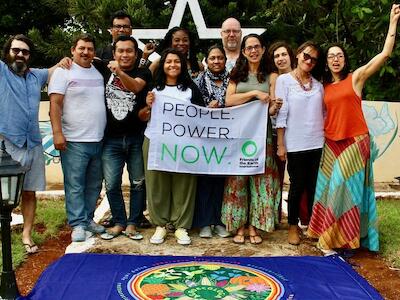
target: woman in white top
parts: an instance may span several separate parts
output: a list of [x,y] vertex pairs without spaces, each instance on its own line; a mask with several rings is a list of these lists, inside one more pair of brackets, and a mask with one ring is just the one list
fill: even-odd
[[[150,170],[147,169],[149,141],[153,137],[146,129],[143,147],[143,153],[145,168],[146,191],[150,218],[152,223],[157,226],[156,230],[149,242],[155,244],[160,244],[164,242],[167,232],[165,228],[167,224],[171,224],[176,228],[175,232],[175,236],[179,244],[186,245],[192,243],[186,229],[191,229],[195,204],[196,182],[196,177],[190,174]],[[146,113],[150,112],[150,107],[157,98],[165,96],[190,102],[204,107],[204,102],[201,93],[188,74],[185,58],[181,52],[172,48],[168,48],[161,55],[159,66],[155,72],[155,87],[147,96],[146,101],[148,109],[144,109],[139,112],[139,117],[143,120],[149,119]],[[150,120],[156,122],[159,120]]]
[[297,245],[301,242],[298,229],[300,199],[305,189],[308,197],[308,211],[311,212],[319,163],[324,141],[323,90],[323,86],[312,74],[319,75],[323,65],[320,47],[310,41],[302,44],[298,49],[296,54],[297,64],[296,68],[291,72],[281,75],[277,79],[275,93],[276,97],[283,99],[283,104],[278,114],[276,123],[278,139],[278,148],[277,153],[280,159],[289,161],[287,167],[290,178],[290,187],[288,199],[288,220],[289,226],[288,243]]

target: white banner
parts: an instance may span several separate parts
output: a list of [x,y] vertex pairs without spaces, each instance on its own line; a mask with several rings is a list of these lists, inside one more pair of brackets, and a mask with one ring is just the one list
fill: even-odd
[[158,96],[152,107],[151,119],[146,130],[146,135],[150,140],[148,159],[148,169],[183,173],[200,174],[243,175],[259,174],[264,172],[265,162],[265,154],[268,106],[259,101],[255,101],[242,105],[230,108],[205,108],[174,98]]

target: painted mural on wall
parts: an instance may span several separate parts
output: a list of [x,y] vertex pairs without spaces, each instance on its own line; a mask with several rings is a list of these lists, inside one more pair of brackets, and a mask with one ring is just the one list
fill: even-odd
[[385,153],[398,137],[398,116],[394,106],[390,110],[388,102],[379,102],[363,101],[363,110],[367,123],[370,133],[374,138],[377,148],[378,153],[377,154],[378,159]]
[[54,163],[59,163],[60,161],[60,155],[59,151],[54,148],[52,130],[50,121],[40,121],[39,123],[40,127],[40,131],[42,138],[42,143],[44,150],[45,163],[48,165],[53,162]]

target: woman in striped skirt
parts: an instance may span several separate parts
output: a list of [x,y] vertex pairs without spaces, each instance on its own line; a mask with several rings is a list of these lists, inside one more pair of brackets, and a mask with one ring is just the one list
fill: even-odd
[[365,247],[372,251],[378,251],[379,245],[372,164],[374,157],[373,145],[361,107],[361,97],[364,84],[370,76],[377,72],[391,54],[394,46],[397,24],[400,14],[400,5],[393,5],[390,14],[390,24],[383,50],[365,65],[351,73],[347,54],[342,46],[336,45],[329,47],[327,53],[327,65],[329,69],[324,79],[324,100],[327,112],[325,123],[325,140],[318,176],[312,215],[308,231],[310,237],[318,238],[317,246],[326,255],[335,253],[332,249],[355,249],[361,246]]

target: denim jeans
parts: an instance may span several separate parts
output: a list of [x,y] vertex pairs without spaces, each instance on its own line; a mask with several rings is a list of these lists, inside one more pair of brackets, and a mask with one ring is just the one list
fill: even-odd
[[[102,157],[103,163],[103,170],[107,195],[110,205],[112,215],[114,223],[123,227],[127,225],[139,225],[143,215],[143,211],[145,207],[145,195],[144,174],[143,157],[142,152],[143,136],[139,135],[127,136],[115,138],[106,138],[104,142],[103,153]],[[129,219],[127,215],[121,187],[123,170],[126,162],[129,176],[130,185]]]
[[102,142],[67,142],[66,150],[60,152],[61,158],[62,168],[64,176],[64,182],[66,205],[66,209],[68,222],[71,227],[80,226],[87,226],[93,218],[98,198],[101,191],[102,183],[102,163],[101,159],[102,147]]

